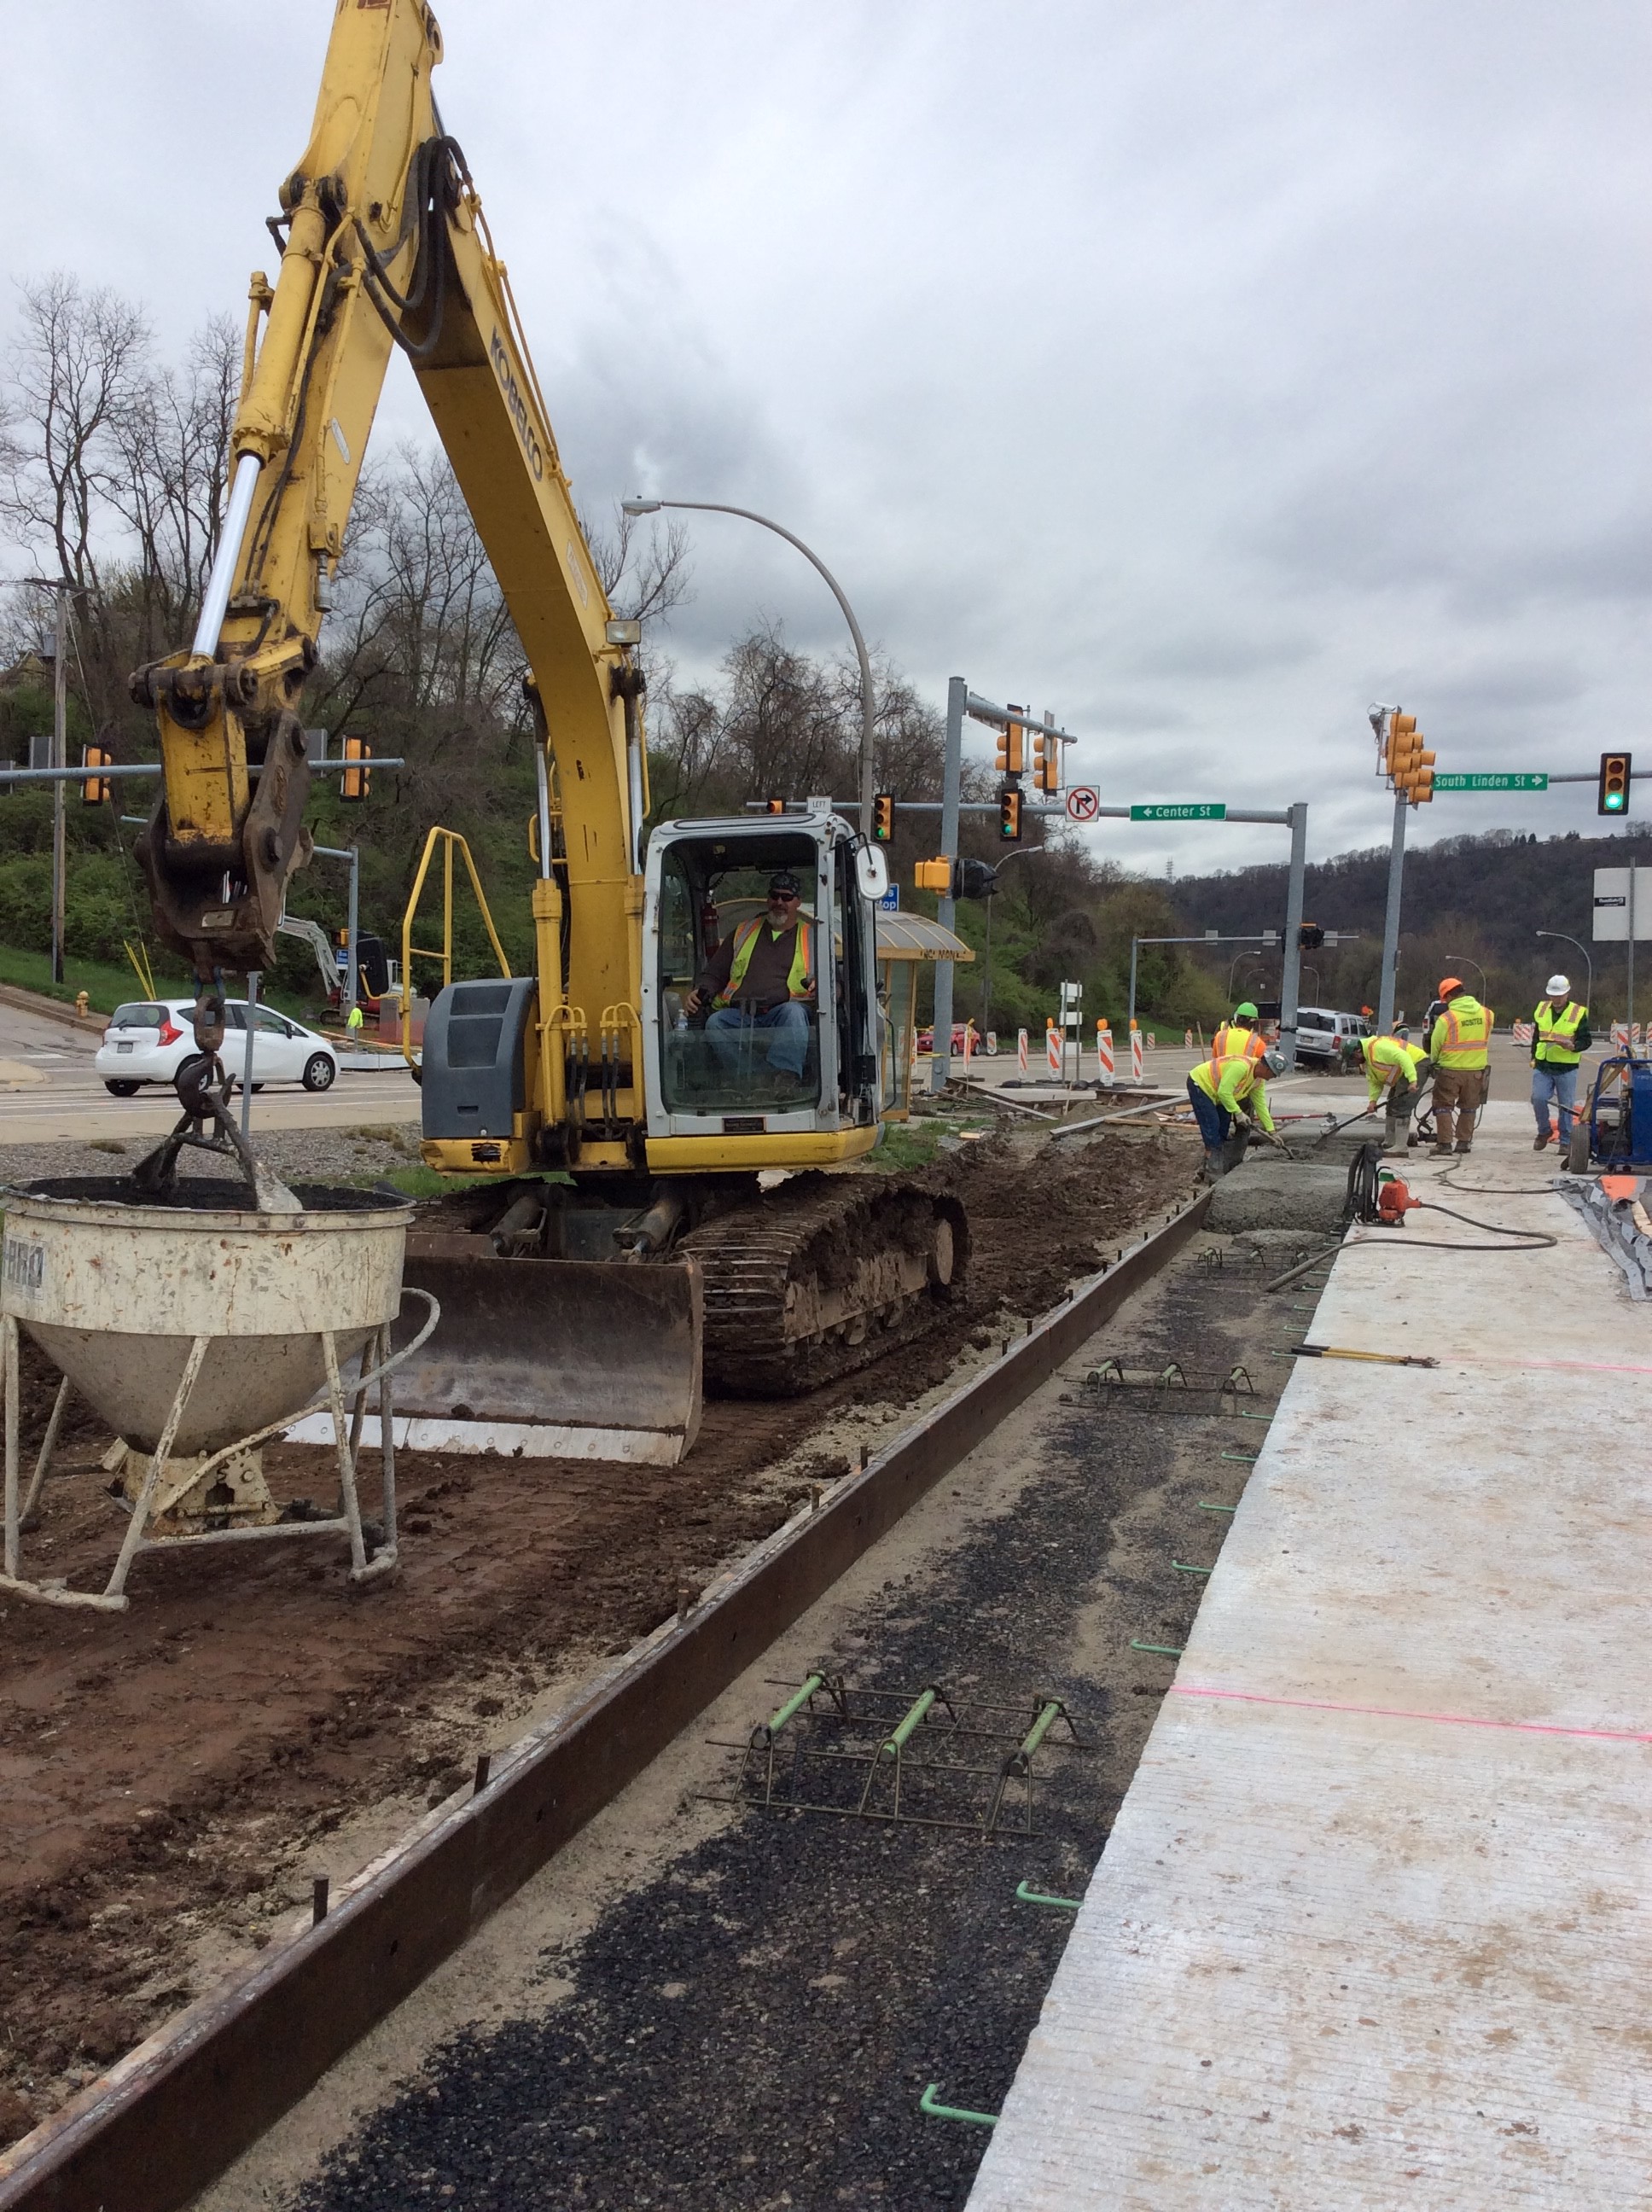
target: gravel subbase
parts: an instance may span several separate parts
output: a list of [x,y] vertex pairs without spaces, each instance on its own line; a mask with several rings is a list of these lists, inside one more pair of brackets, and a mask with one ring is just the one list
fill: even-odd
[[[1018,1882],[1064,1897],[1082,1895],[1169,1676],[1169,1664],[1131,1653],[1130,1638],[1180,1644],[1205,1584],[1169,1569],[1172,1557],[1212,1560],[1227,1522],[1194,1510],[1200,1497],[1236,1498],[1244,1470],[1218,1460],[1223,1448],[1253,1451],[1262,1431],[1200,1407],[1157,1410],[1147,1395],[1072,1392],[1042,1417],[1038,1468],[1007,1513],[975,1519],[947,1554],[890,1586],[841,1630],[832,1653],[852,1683],[1025,1704],[1044,1691],[1065,1698],[1093,1753],[1042,1759],[1036,1838],[996,1842],[935,1830],[751,1809],[607,1907],[591,1936],[541,1963],[569,1991],[537,2016],[461,2032],[320,2169],[298,2197],[304,2212],[392,2212],[431,2203],[465,2212],[647,2212],[647,2208],[892,2207],[928,2212],[963,2205],[987,2139],[986,2128],[921,2115],[919,2098],[932,2081],[943,2103],[999,2112],[1072,1923],[1072,1913],[1017,1902]],[[1102,1340],[1127,1364],[1221,1373],[1242,1358],[1262,1374],[1259,1268],[1217,1270],[1187,1251]],[[977,1814],[993,1785],[975,1781]]]
[[[252,1147],[264,1163],[282,1179],[367,1181],[419,1164],[420,1123],[369,1122],[350,1128],[262,1130],[253,1120]],[[42,1145],[0,1146],[0,1183],[19,1186],[46,1177],[125,1175],[163,1141],[158,1134]],[[224,1160],[186,1146],[179,1154],[179,1176],[222,1176]]]

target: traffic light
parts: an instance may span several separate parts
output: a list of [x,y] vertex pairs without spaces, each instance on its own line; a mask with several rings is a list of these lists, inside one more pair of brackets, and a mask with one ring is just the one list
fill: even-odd
[[1632,756],[1620,752],[1607,752],[1600,757],[1597,811],[1601,816],[1624,816],[1628,811]]
[[1034,774],[1036,787],[1046,795],[1057,795],[1060,790],[1060,766],[1059,741],[1054,732],[1035,729],[1035,766]]
[[932,890],[943,896],[952,896],[953,863],[944,858],[916,862],[913,877],[916,889]]
[[914,864],[914,887],[955,899],[964,897],[977,899],[988,897],[996,887],[996,871],[987,863],[975,859],[948,860],[943,857]]
[[1430,802],[1433,795],[1433,769],[1436,754],[1425,749],[1414,716],[1396,711],[1391,715],[1382,757],[1384,769],[1396,793],[1412,805]]
[[[997,734],[996,766],[1000,776],[1019,776],[1024,770],[1024,727],[1020,722],[1012,720],[999,728]],[[1012,715],[1023,711],[1011,702],[1009,710]]]
[[1005,841],[1018,841],[1022,835],[1022,815],[1023,794],[1018,787],[1006,785],[999,793],[999,836]]
[[[109,779],[95,775],[88,777],[82,786],[82,802],[88,805],[100,805],[112,795],[112,781]],[[87,744],[82,750],[82,766],[89,769],[113,765],[113,757],[111,752],[95,744]]]
[[1321,948],[1326,941],[1326,933],[1322,927],[1312,922],[1304,921],[1299,926],[1298,942],[1300,950],[1312,950]]
[[875,842],[887,843],[892,840],[895,799],[892,793],[878,793],[874,795],[872,809],[872,837]]
[[359,802],[367,799],[370,781],[370,769],[365,763],[371,760],[371,747],[363,738],[347,737],[344,741],[343,757],[346,762],[361,763],[356,766],[346,766],[341,776],[340,798],[348,802]]
[[766,811],[772,816],[783,815],[786,810],[786,802],[782,796],[772,795],[768,798],[766,804]]

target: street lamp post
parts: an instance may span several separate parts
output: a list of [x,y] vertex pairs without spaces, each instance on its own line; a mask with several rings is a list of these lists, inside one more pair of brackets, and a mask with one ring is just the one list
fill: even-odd
[[650,514],[665,509],[722,513],[752,520],[787,540],[811,562],[831,590],[848,625],[858,659],[861,687],[862,730],[860,760],[860,832],[865,840],[872,837],[875,773],[875,705],[872,672],[863,635],[847,598],[828,568],[805,543],[781,525],[756,512],[724,503],[638,497],[622,501],[623,513],[635,517]]
[[1592,1006],[1593,1000],[1593,975],[1592,958],[1586,946],[1575,938],[1565,933],[1547,930],[1539,930],[1534,933],[1538,939],[1550,939],[1565,942],[1573,946],[1583,959],[1588,975],[1587,1003]]
[[1484,968],[1481,964],[1468,956],[1449,955],[1444,956],[1448,966],[1458,963],[1466,964],[1474,968],[1478,977],[1481,1002],[1485,1003],[1486,990]]

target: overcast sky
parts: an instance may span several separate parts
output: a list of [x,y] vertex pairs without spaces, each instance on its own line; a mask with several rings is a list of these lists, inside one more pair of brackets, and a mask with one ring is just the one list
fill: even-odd
[[[446,0],[438,100],[474,171],[524,314],[576,496],[593,514],[631,489],[737,501],[774,514],[817,547],[874,637],[938,707],[954,672],[988,696],[1050,708],[1085,738],[1072,765],[1109,799],[1309,800],[1315,854],[1386,839],[1390,805],[1374,775],[1366,702],[1394,700],[1418,713],[1442,769],[1592,769],[1603,745],[1637,744],[1649,683],[1648,289],[1652,15],[1607,0],[635,0],[624,9],[536,0]],[[170,346],[215,310],[242,313],[247,270],[271,260],[263,220],[306,138],[332,7],[307,0],[271,11],[211,0],[81,0],[73,10],[0,0],[11,95],[0,154],[9,276],[64,268],[144,300]],[[838,612],[799,556],[744,522],[694,517],[695,592],[667,645],[687,674],[711,665],[738,628],[771,614],[811,649],[839,647]],[[1113,827],[1096,842],[1132,866],[1181,872],[1276,856],[1278,832]],[[1592,824],[1594,792],[1566,799],[1437,799],[1419,832]],[[416,388],[395,364],[375,434],[424,434]]]

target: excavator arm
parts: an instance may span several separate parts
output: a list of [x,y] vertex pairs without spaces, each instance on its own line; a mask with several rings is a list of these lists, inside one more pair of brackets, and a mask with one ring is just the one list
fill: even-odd
[[[288,878],[312,851],[302,818],[310,776],[297,705],[315,657],[391,348],[405,350],[493,565],[533,672],[529,690],[560,792],[564,852],[554,869],[546,844],[533,904],[540,950],[541,1110],[555,1121],[562,1105],[559,1025],[593,1010],[638,1006],[641,887],[635,837],[647,800],[633,626],[614,622],[577,517],[513,301],[462,151],[443,131],[431,88],[441,34],[423,0],[337,0],[310,142],[281,188],[276,280],[254,273],[224,526],[191,647],[137,672],[132,692],[157,714],[165,786],[138,846],[161,936],[191,960],[197,981],[196,1038],[204,1051],[222,1043],[223,974],[269,964]],[[565,1000],[562,948],[564,895],[573,910]]]

